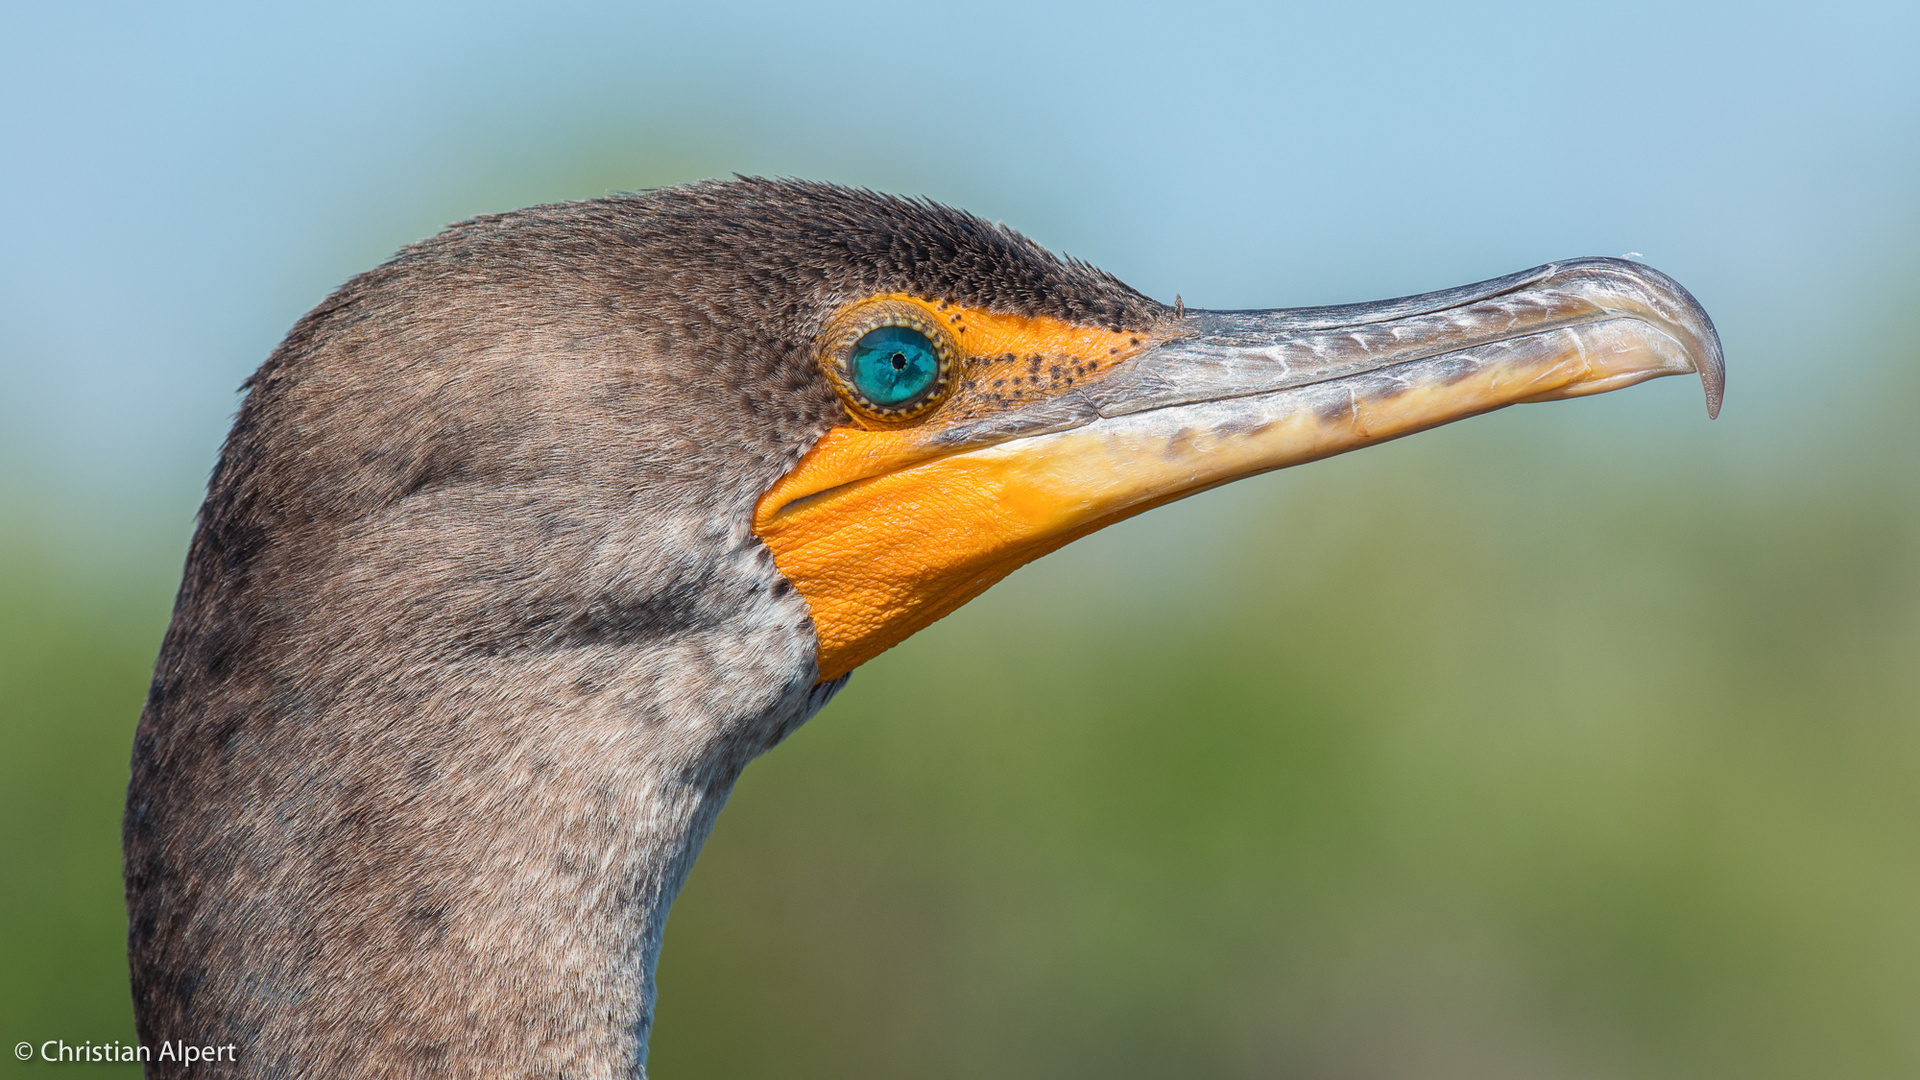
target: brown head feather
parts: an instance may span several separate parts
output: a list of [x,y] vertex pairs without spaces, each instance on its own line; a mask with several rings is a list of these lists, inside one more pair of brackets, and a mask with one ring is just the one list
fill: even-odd
[[641,1073],[661,920],[739,769],[809,716],[839,684],[817,686],[810,616],[749,528],[754,502],[846,413],[814,363],[813,338],[835,308],[872,292],[908,292],[996,310],[1126,326],[1150,323],[1162,309],[1099,271],[1054,257],[1013,231],[941,206],[820,184],[741,179],[483,217],[457,225],[351,281],[307,315],[246,385],[247,395],[213,475],[135,746],[125,829],[134,990],[142,1039],[237,1045],[239,1062],[196,1066],[193,1076],[624,1075]]

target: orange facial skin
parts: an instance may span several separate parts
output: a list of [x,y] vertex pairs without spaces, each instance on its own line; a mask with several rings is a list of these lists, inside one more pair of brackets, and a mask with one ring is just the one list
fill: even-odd
[[[1013,570],[1107,522],[1072,529],[1073,508],[1019,483],[1001,461],[966,454],[943,457],[894,471],[872,472],[877,457],[867,444],[882,434],[837,427],[757,506],[756,531],[774,554],[777,567],[809,601],[816,627],[821,680],[837,678],[955,610]],[[797,492],[824,492],[795,502]]]
[[821,680],[837,678],[957,608],[1024,563],[1071,540],[1059,534],[1036,546],[1030,509],[1005,502],[992,466],[968,457],[954,457],[934,440],[944,430],[1062,393],[1171,336],[1167,327],[1113,330],[1045,318],[1008,315],[892,293],[861,302],[904,301],[917,305],[951,332],[962,356],[963,374],[951,397],[921,423],[908,427],[837,427],[828,432],[791,473],[765,495],[756,508],[755,531],[771,550],[779,569],[808,600],[817,626]]
[[1170,336],[1161,328],[1142,330],[1098,328],[1050,318],[1007,315],[899,294],[874,297],[850,307],[850,313],[882,301],[907,302],[919,307],[952,334],[963,358],[964,370],[959,388],[925,423],[931,427],[968,421],[1061,393]]

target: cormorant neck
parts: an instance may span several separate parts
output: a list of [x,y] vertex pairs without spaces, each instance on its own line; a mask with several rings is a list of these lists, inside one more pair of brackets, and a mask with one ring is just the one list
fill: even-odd
[[[643,1077],[657,960],[668,909],[742,768],[809,718],[841,684],[818,684],[808,610],[744,527],[717,521],[635,556],[685,563],[686,579],[658,566],[597,568],[603,582],[589,595],[461,589],[527,557],[479,537],[470,551],[442,544],[429,564],[373,535],[300,572],[305,584],[262,603],[254,587],[199,590],[189,575],[137,739],[126,825],[135,998],[142,1039],[239,1045],[238,1075]],[[565,565],[554,574],[592,577]]]

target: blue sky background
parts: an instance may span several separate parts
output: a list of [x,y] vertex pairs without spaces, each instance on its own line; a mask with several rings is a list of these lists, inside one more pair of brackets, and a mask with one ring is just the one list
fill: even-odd
[[1920,186],[1920,8],[1910,4],[1280,5],[485,4],[125,5],[8,4],[0,62],[0,236],[0,440],[14,492],[129,526],[157,512],[173,534],[223,435],[239,383],[302,312],[347,276],[446,222],[472,213],[736,171],[822,178],[935,197],[1008,222],[1161,298],[1221,307],[1334,303],[1439,288],[1571,255],[1639,253],[1695,290],[1723,330],[1731,373],[1726,419],[1709,429],[1680,382],[1509,424],[1577,431],[1636,423],[1667,449],[1768,471],[1800,457],[1812,431],[1853,407],[1861,326],[1899,316],[1908,301],[1880,284],[1911,273]]
[[1215,307],[1333,304],[1454,286],[1570,256],[1636,253],[1690,287],[1721,328],[1730,372],[1725,411],[1710,424],[1691,380],[1511,411],[1169,505],[1054,553],[862,670],[824,715],[747,772],[673,915],[654,1056],[662,1076],[1641,1078],[1920,1076],[1920,723],[1920,347],[1920,4],[991,5],[0,3],[0,927],[0,1037],[130,1038],[118,843],[128,748],[204,482],[247,377],[304,310],[399,247],[469,215],[738,172],[810,177],[935,198],[1005,221],[1162,299]]

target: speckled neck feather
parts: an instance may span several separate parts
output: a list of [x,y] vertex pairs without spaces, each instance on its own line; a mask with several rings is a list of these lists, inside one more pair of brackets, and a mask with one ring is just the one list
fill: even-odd
[[532,210],[464,222],[349,283],[303,319],[255,376],[213,476],[134,750],[125,832],[134,993],[141,1039],[237,1045],[238,1064],[149,1065],[154,1076],[643,1077],[654,964],[668,907],[741,768],[812,715],[839,684],[817,685],[810,615],[748,527],[754,501],[846,414],[813,363],[812,339],[836,306],[887,290],[1118,325],[1150,322],[1162,309],[1097,270],[1055,258],[1015,233],[942,207],[822,185],[743,179]]

